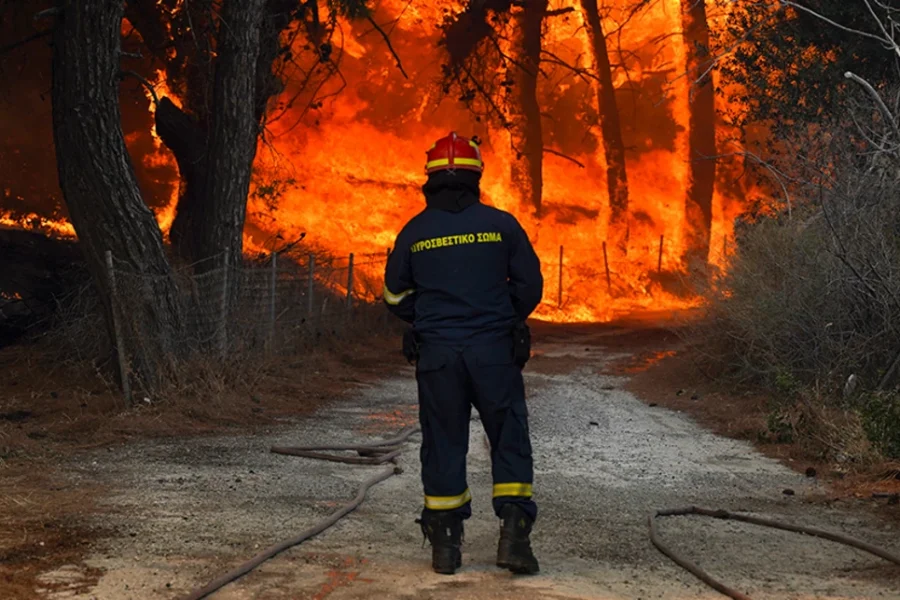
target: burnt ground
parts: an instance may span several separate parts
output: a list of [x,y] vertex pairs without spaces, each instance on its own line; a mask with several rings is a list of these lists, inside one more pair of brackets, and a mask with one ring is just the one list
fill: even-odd
[[[646,319],[601,326],[535,326],[535,357],[527,369],[540,517],[534,540],[544,571],[535,578],[514,578],[492,567],[497,523],[487,508],[490,485],[488,458],[477,420],[473,421],[469,463],[476,515],[467,525],[463,572],[452,579],[431,574],[414,517],[421,503],[415,437],[400,460],[405,472],[376,487],[358,511],[315,539],[286,552],[213,598],[474,598],[719,598],[664,558],[647,541],[646,516],[651,509],[693,504],[757,513],[841,531],[896,550],[897,524],[878,511],[897,509],[836,491],[825,478],[808,478],[786,458],[762,453],[748,442],[715,435],[749,402],[739,396],[722,410],[720,397],[687,372],[680,360],[678,340],[660,320]],[[388,346],[320,359],[319,379],[307,377],[294,393],[319,389],[321,401],[295,402],[295,411],[277,408],[289,387],[260,399],[268,418],[249,410],[245,425],[208,427],[192,434],[184,424],[178,435],[138,434],[139,424],[115,441],[104,440],[109,428],[97,427],[96,448],[57,448],[38,478],[24,457],[8,461],[4,475],[4,561],[2,597],[93,598],[176,598],[269,545],[305,528],[354,495],[358,483],[378,469],[272,455],[269,446],[364,440],[387,436],[415,420],[415,388],[410,371]],[[716,575],[757,598],[897,598],[898,570],[873,558],[825,542],[729,523],[707,522],[692,518],[662,523],[663,537]],[[269,385],[287,387],[291,372],[276,370]],[[36,517],[30,525],[8,508],[24,506]],[[165,419],[163,408],[145,427]],[[143,420],[130,411],[122,419]]]

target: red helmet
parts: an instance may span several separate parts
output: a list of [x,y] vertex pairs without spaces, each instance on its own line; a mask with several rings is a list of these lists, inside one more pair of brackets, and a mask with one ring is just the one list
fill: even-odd
[[448,136],[440,139],[427,151],[426,166],[426,173],[430,174],[442,170],[449,170],[462,169],[483,172],[484,167],[477,138],[470,139],[459,136],[452,131]]

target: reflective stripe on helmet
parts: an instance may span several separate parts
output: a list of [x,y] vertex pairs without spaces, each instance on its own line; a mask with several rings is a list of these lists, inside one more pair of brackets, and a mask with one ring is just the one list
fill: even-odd
[[462,158],[454,158],[452,165],[449,158],[441,158],[426,163],[426,168],[428,170],[440,167],[446,167],[451,168],[455,166],[465,166],[476,167],[482,170],[484,162],[478,159]]
[[461,165],[470,166],[483,167],[483,162],[479,159],[457,158],[453,161],[455,165]]
[[479,147],[480,140],[470,139],[462,137],[451,131],[449,135],[436,141],[426,153],[426,162],[425,169],[427,173],[442,170],[451,170],[455,169],[470,170],[481,172],[484,170],[484,165]]

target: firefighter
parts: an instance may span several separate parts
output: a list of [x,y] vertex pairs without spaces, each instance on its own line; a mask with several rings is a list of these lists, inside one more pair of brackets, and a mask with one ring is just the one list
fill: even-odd
[[421,458],[424,505],[419,523],[432,546],[432,567],[437,573],[452,574],[460,567],[463,521],[471,516],[471,494],[465,477],[471,407],[476,407],[490,443],[493,481],[493,508],[500,521],[497,565],[518,574],[537,574],[539,567],[528,540],[538,511],[532,496],[533,468],[522,370],[530,354],[530,334],[525,321],[540,302],[543,286],[540,262],[524,230],[511,214],[481,203],[478,190],[484,166],[477,139],[471,140],[452,132],[428,149],[426,163],[427,182],[423,185],[426,207],[400,230],[386,266],[384,301],[391,312],[412,325],[404,337],[404,354],[416,367],[422,440]]

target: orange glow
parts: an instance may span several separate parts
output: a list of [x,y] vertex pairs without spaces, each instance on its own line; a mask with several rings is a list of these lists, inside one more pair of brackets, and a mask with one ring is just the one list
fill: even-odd
[[[154,124],[151,129],[154,151],[143,157],[144,163],[149,166],[175,165],[174,157],[164,145],[157,132]],[[167,235],[174,219],[179,193],[177,185],[173,187],[167,206],[156,214],[157,221],[164,235]],[[163,70],[157,70],[154,90],[158,98],[168,97],[177,105],[179,101],[167,84]],[[145,93],[150,101],[150,113],[155,116],[156,107],[151,92],[145,89]]]
[[[543,161],[543,216],[539,221],[521,207],[510,180],[514,156],[508,132],[475,118],[453,97],[443,98],[438,81],[443,57],[438,26],[447,12],[459,10],[460,3],[452,0],[381,0],[375,3],[374,20],[386,29],[410,79],[403,78],[381,35],[366,21],[341,20],[333,39],[341,73],[319,88],[314,107],[309,89],[299,89],[299,75],[289,79],[281,97],[273,100],[264,140],[259,144],[254,171],[255,186],[279,183],[275,207],[250,193],[245,249],[260,250],[278,233],[287,241],[306,233],[306,241],[337,256],[383,255],[404,223],[423,208],[424,150],[451,130],[484,138],[483,201],[515,214],[530,236],[542,261],[545,284],[544,299],[534,316],[553,321],[607,321],[638,308],[680,310],[698,305],[699,299],[675,295],[678,279],[688,274],[682,259],[687,239],[685,197],[689,182],[690,79],[684,75],[688,49],[681,36],[681,0],[661,0],[632,16],[632,0],[605,2],[604,31],[616,33],[608,42],[612,64],[626,63],[612,72],[624,128],[629,128],[627,171],[629,190],[630,234],[627,253],[621,253],[612,241],[616,232],[608,231],[609,206],[603,145],[583,142],[590,136],[599,143],[600,130],[588,119],[580,130],[545,133]],[[597,113],[597,96],[590,92],[591,80],[548,63],[541,67],[554,74],[540,79],[538,95],[541,106],[551,112],[541,123],[550,132],[560,116],[570,120],[575,102],[558,100],[569,91],[590,105],[585,111]],[[579,2],[575,11],[546,18],[544,51],[571,64],[591,68],[591,47]],[[733,219],[741,208],[742,198],[732,197],[736,183],[715,189],[709,262],[724,268]],[[174,159],[153,130],[154,151],[140,158],[147,165],[174,165]],[[178,193],[176,185],[168,204],[156,217],[165,233],[174,217]],[[379,280],[384,266],[370,260],[359,266],[360,279]],[[159,70],[154,83],[158,95],[174,98]],[[647,113],[624,115],[639,92]],[[299,62],[310,55],[301,35],[292,56]],[[710,27],[721,27],[728,13],[710,14]],[[559,11],[574,3],[551,0],[549,9]],[[729,165],[723,164],[717,180],[728,179]]]
[[0,227],[6,227],[41,232],[52,236],[66,238],[75,238],[74,228],[69,221],[49,219],[33,213],[22,215],[13,215],[10,211],[0,212]]
[[[287,240],[307,231],[308,239],[339,255],[385,252],[403,224],[423,207],[421,192],[425,148],[452,128],[465,135],[479,134],[487,141],[483,150],[486,166],[482,187],[485,202],[514,213],[526,228],[541,258],[545,280],[544,300],[534,316],[555,321],[605,321],[638,308],[681,309],[697,305],[698,299],[675,296],[661,287],[656,276],[659,267],[676,279],[687,272],[681,258],[685,250],[685,194],[691,173],[688,164],[689,82],[683,74],[687,50],[680,35],[662,35],[681,31],[681,0],[666,0],[631,18],[619,37],[623,48],[651,59],[614,73],[615,85],[624,87],[660,71],[669,71],[664,91],[677,131],[672,148],[653,147],[653,131],[647,131],[649,149],[627,162],[632,219],[628,256],[620,256],[609,242],[610,294],[608,290],[602,245],[607,239],[608,204],[603,149],[574,155],[586,168],[548,152],[543,156],[543,217],[539,222],[521,209],[511,187],[510,166],[515,157],[510,150],[509,133],[475,122],[452,98],[438,104],[438,92],[427,84],[438,76],[442,55],[421,49],[434,47],[439,34],[434,28],[446,4],[399,0],[380,2],[376,21],[390,23],[397,19],[391,38],[410,76],[409,82],[400,75],[386,47],[368,23],[342,23],[342,31],[349,50],[340,67],[348,88],[300,121],[283,118],[269,125],[272,150],[260,144],[256,172],[272,179],[294,178],[299,184],[286,190],[267,224],[257,224],[267,238],[279,231]],[[546,49],[573,64],[589,65],[590,47],[582,15],[578,12],[547,19]],[[734,206],[717,190],[713,202],[714,220],[709,258],[713,264],[721,264],[725,238],[730,235]],[[615,32],[624,20],[629,2],[621,1],[622,10],[610,12],[603,29]],[[559,247],[563,246],[563,304],[558,307]],[[267,212],[261,201],[251,201],[249,212]],[[543,80],[538,95],[554,93]],[[378,264],[368,267],[373,278],[380,275]],[[565,7],[572,3],[551,2],[550,9]],[[296,93],[288,86],[286,99]]]

